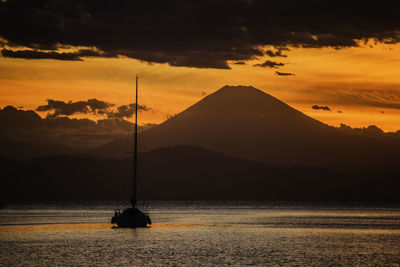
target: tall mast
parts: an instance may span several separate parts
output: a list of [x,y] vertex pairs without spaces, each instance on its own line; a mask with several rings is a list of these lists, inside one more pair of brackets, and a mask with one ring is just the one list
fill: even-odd
[[137,153],[138,133],[138,119],[137,121],[138,115],[138,75],[136,75],[136,93],[135,110],[135,114],[134,135],[134,146],[133,165],[132,180],[133,180],[132,184],[133,188],[132,189],[132,193],[131,204],[135,207],[137,200]]

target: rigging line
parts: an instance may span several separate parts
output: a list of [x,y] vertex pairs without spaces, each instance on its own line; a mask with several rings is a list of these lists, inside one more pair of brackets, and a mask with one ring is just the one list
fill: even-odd
[[124,201],[128,200],[128,203],[131,197],[131,189],[133,186],[133,182],[131,178],[132,169],[133,167],[132,162],[133,150],[132,152],[133,144],[133,139],[132,141],[133,135],[133,125],[130,125],[130,130],[128,135],[125,140],[126,144],[125,148],[126,154],[125,161],[126,159],[126,167],[125,171],[126,173],[124,175],[126,183],[125,186],[126,186],[125,191]]
[[146,153],[144,148],[144,144],[143,125],[139,133],[139,139],[140,143],[139,147],[141,151],[142,151],[140,156],[141,166],[141,188],[142,206],[143,210],[147,209],[146,202],[147,204],[147,189],[146,166],[146,159],[145,157]]
[[141,163],[141,185],[140,189],[141,189],[142,209],[146,208],[145,207],[145,203],[146,199],[145,188],[146,184],[145,183],[145,169],[144,162],[143,143],[143,138],[142,131],[140,131],[139,137],[140,143],[140,147],[142,152],[140,157]]
[[144,136],[145,135],[141,134],[141,138],[142,146],[144,152],[142,153],[143,163],[144,166],[143,166],[144,192],[144,196],[146,212],[148,213],[149,207],[149,183],[147,173],[148,161],[147,160],[147,154],[144,140]]
[[[145,153],[144,154],[144,158],[146,166],[144,174],[145,181],[146,187],[145,185],[146,191],[146,207],[148,213],[149,211],[149,207],[151,196],[151,181],[149,180],[148,169],[150,167],[149,164],[148,156],[148,152],[147,152]],[[143,144],[145,144],[144,141]],[[147,151],[146,149],[145,151]]]
[[138,194],[137,196],[140,209],[143,210],[144,205],[143,200],[144,196],[143,191],[143,164],[142,147],[141,149],[142,143],[142,135],[140,129],[137,133],[137,137],[138,141],[137,143],[138,147],[137,162],[137,167],[139,167],[140,172],[137,172],[137,178],[136,176],[137,182],[137,189],[136,193]]
[[[133,162],[134,160],[133,158],[134,156],[132,152],[130,152],[128,157],[127,158],[127,163],[129,170],[127,174],[128,180],[129,182],[128,199],[129,201],[132,197],[134,184],[132,177],[133,170],[134,166]],[[129,146],[133,148],[133,139],[134,134],[130,134],[129,137],[131,137],[129,141],[128,140],[129,145],[131,145],[131,141],[132,142],[132,146],[131,146]],[[132,127],[133,129],[133,126]]]
[[148,170],[150,170],[149,152],[147,152],[147,149],[145,140],[145,136],[146,135],[142,134],[142,140],[143,138],[142,145],[143,143],[143,148],[145,152],[143,155],[144,161],[146,167],[144,169],[145,187],[146,189],[146,208],[148,213],[149,213],[150,207],[149,207],[151,196],[152,191],[151,188],[151,182],[149,178],[150,177],[152,177],[148,174]]
[[128,157],[126,158],[127,162],[126,163],[128,167],[126,170],[127,171],[126,176],[128,178],[127,181],[129,181],[127,189],[128,189],[127,196],[128,196],[128,200],[130,200],[132,192],[133,184],[133,180],[132,182],[131,176],[133,169],[133,163],[132,165],[133,159],[132,160],[133,155],[133,151],[130,150],[133,148],[133,135],[134,128],[132,123],[130,126],[130,130],[128,136],[128,137],[126,140],[127,146],[124,147],[129,148],[128,153],[127,151]]
[[[129,189],[127,193],[126,189],[131,187],[131,183],[130,179],[126,179],[130,174],[129,170],[131,166],[129,165],[130,161],[130,153],[125,151],[125,149],[121,150],[122,155],[121,160],[122,173],[120,173],[122,176],[120,180],[121,187],[118,190],[119,193],[118,200],[123,201],[124,201],[128,198],[129,200]],[[130,125],[127,136],[122,137],[123,139],[123,148],[130,147],[130,135],[132,131],[132,126]]]
[[[127,136],[124,137],[124,143],[123,150],[125,154],[123,158],[124,160],[124,171],[123,175],[124,179],[124,194],[123,199],[124,201],[128,200],[128,203],[131,198],[133,183],[131,176],[133,169],[133,163],[132,165],[133,159],[132,160],[133,155],[133,151],[131,151],[131,148],[133,148],[133,124],[129,124],[129,128]],[[125,148],[129,148],[128,150]]]

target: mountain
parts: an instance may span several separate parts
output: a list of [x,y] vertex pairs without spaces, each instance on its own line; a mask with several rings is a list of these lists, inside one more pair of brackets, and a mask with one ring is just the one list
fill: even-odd
[[[236,157],[270,164],[293,165],[328,168],[339,170],[361,170],[391,168],[396,168],[400,153],[400,143],[363,136],[358,136],[346,133],[337,128],[331,127],[308,116],[266,93],[251,86],[224,86],[187,109],[170,119],[159,125],[144,131],[140,138],[144,150],[148,151],[157,148],[184,145],[197,146]],[[117,157],[126,149],[126,140],[120,139],[95,149],[90,152],[97,155]]]
[[[140,155],[139,164],[139,199],[168,200],[276,200],[311,201],[324,200],[347,201],[400,201],[400,187],[399,172],[391,172],[347,173],[331,171],[319,168],[301,167],[291,167],[267,164],[240,159],[198,147],[186,146],[178,146],[153,150]],[[129,158],[119,160],[86,155],[51,155],[28,160],[16,161],[0,157],[1,180],[0,197],[1,201],[18,200],[52,201],[72,200],[129,200],[130,174]]]

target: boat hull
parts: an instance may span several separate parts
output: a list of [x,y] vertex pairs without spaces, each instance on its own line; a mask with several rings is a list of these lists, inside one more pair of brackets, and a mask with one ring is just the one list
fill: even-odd
[[114,224],[118,224],[116,225],[120,228],[130,228],[147,227],[147,226],[149,223],[149,217],[145,215],[140,215],[142,216],[121,216],[113,217],[112,222]]
[[151,224],[151,220],[149,216],[145,213],[141,212],[139,209],[135,208],[127,208],[129,209],[125,209],[122,213],[117,209],[111,221],[112,224],[117,224],[118,227],[123,228],[129,228],[146,227]]

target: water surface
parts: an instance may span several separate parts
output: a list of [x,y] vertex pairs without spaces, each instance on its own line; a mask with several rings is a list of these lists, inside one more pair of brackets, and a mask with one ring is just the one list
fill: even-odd
[[376,266],[400,266],[400,206],[383,204],[303,203],[227,202],[222,203],[204,202],[155,202],[150,204],[149,210],[153,223],[152,228],[130,229],[112,229],[110,222],[115,207],[123,208],[123,203],[99,203],[90,203],[7,204],[0,212],[0,263],[6,266],[25,265],[74,265],[122,266],[165,265],[181,266],[218,265],[263,265],[290,266],[353,265]]

